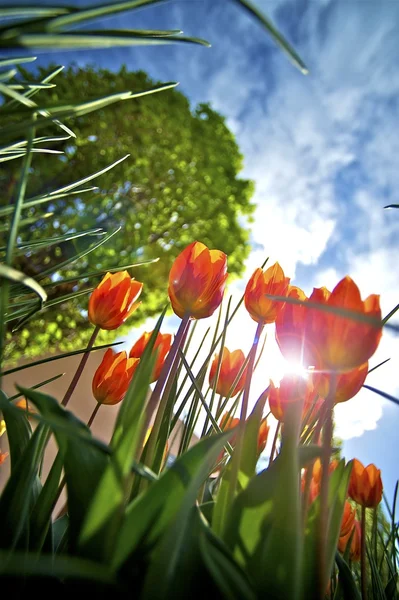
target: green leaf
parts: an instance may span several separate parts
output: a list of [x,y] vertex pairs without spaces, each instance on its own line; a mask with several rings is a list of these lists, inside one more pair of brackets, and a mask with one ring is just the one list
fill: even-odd
[[394,403],[395,404],[399,405],[399,399],[398,399],[387,393],[374,387],[370,386],[366,384],[363,384],[362,388],[363,387],[379,395],[385,399],[390,401]]
[[[345,461],[343,459],[329,477],[328,514],[328,529],[326,532],[326,573],[330,574],[334,563],[344,507],[347,496],[347,490],[352,464],[345,465]],[[317,599],[317,587],[314,582],[317,581],[318,563],[318,555],[317,548],[319,529],[320,497],[315,499],[309,508],[305,532],[304,549],[304,562],[302,572],[302,598],[308,600]],[[327,587],[328,580],[325,584]]]
[[[129,92],[124,92],[110,95],[79,104],[66,106],[62,105],[41,108],[40,112],[46,112],[49,116],[42,116],[35,119],[26,120],[3,127],[0,131],[0,134],[4,140],[9,136],[16,136],[24,133],[33,126],[37,129],[48,126],[53,121],[60,118],[73,117],[79,117],[106,107],[123,100],[129,100],[176,87],[177,83],[173,82],[158,85],[150,89],[135,93]],[[38,108],[34,107],[10,111],[3,110],[2,113],[11,115],[18,114],[22,112],[38,112]]]
[[384,592],[386,600],[397,600],[398,596],[397,587],[398,575],[394,574],[389,580],[385,588]]
[[361,597],[357,587],[353,576],[350,568],[340,554],[336,551],[335,560],[338,568],[339,574],[339,581],[340,587],[342,591],[344,600],[361,600]]
[[[51,192],[46,196],[37,196],[30,199],[24,203],[23,208],[29,208],[35,205],[39,200],[43,202],[46,198],[49,201],[53,201],[55,197],[63,197],[59,194],[65,194],[66,192],[70,192],[76,188],[98,177],[114,168],[119,164],[129,158],[130,154],[127,155],[108,165],[104,168],[92,174],[61,188],[55,190]],[[80,190],[75,193],[82,193],[82,190]]]
[[11,461],[11,471],[13,471],[24,452],[29,442],[32,432],[30,424],[24,411],[20,410],[10,403],[10,401],[2,390],[0,392],[0,409],[3,415],[6,425]]
[[200,533],[199,541],[202,558],[224,598],[228,600],[256,600],[257,597],[245,573],[237,562],[235,562],[227,547],[225,547],[221,540],[213,534],[209,527],[203,524]]
[[279,456],[268,469],[264,470],[251,480],[246,489],[239,493],[234,500],[229,516],[225,539],[227,546],[231,548],[240,564],[248,566],[257,546],[261,541],[272,520],[273,510],[273,494],[279,475]]
[[[84,437],[91,438],[91,433],[88,427],[84,424],[71,413],[60,406],[56,400],[52,397],[36,391],[20,388],[24,394],[39,410],[43,417],[48,419],[60,450],[64,455],[64,465],[65,477],[68,493],[68,509],[70,521],[69,534],[69,542],[72,549],[74,548],[86,513],[107,463],[107,459],[103,451],[81,438]],[[65,431],[53,424],[58,421],[65,423]]]
[[101,246],[106,243],[115,235],[120,232],[121,228],[119,226],[116,230],[105,236],[98,242],[95,243],[88,248],[76,254],[62,262],[42,271],[38,274],[38,278],[46,277],[64,268],[70,264],[80,259],[99,248]]
[[0,47],[50,48],[71,49],[98,48],[110,48],[143,45],[165,45],[175,43],[191,43],[208,47],[211,45],[206,41],[199,38],[169,35],[168,36],[162,35],[157,37],[154,35],[144,36],[124,30],[105,30],[95,31],[91,30],[83,32],[43,33],[24,33],[14,38],[8,38],[3,43],[0,37]]
[[288,56],[294,65],[304,74],[308,74],[308,70],[306,66],[295,50],[275,27],[271,21],[248,0],[233,0],[245,9],[250,15],[255,17],[260,24],[266,29],[274,41]]
[[[38,59],[35,57],[30,56],[28,57],[16,57],[8,59],[1,59],[0,62],[0,67],[2,68],[9,65],[14,65],[33,62]],[[2,9],[0,9],[0,18],[2,15]]]
[[373,551],[371,551],[370,547],[366,545],[367,555],[369,562],[371,574],[371,582],[373,591],[372,596],[373,600],[387,600],[385,594],[384,590],[384,586],[378,569]]
[[309,444],[311,445],[301,446],[298,448],[299,456],[299,460],[301,468],[305,468],[308,464],[310,462],[316,459],[321,457],[323,451],[321,446]]
[[0,498],[0,513],[4,520],[0,529],[0,548],[11,550],[15,547],[26,547],[29,539],[28,526],[29,512],[40,490],[40,483],[37,477],[39,468],[48,439],[48,431],[46,427],[40,426],[36,428],[11,474]]
[[258,446],[258,438],[260,426],[262,420],[264,407],[267,399],[267,394],[262,394],[257,401],[252,411],[245,424],[244,438],[240,464],[239,481],[242,487],[246,486],[249,481],[256,473],[256,465],[259,457]]
[[47,294],[40,284],[32,278],[27,276],[23,273],[15,269],[4,264],[0,264],[0,278],[4,278],[10,281],[21,284],[26,287],[37,295],[41,304],[47,299]]
[[24,578],[28,576],[56,577],[62,579],[79,579],[106,584],[115,584],[114,579],[108,568],[104,565],[72,556],[63,556],[43,555],[39,557],[34,553],[16,552],[9,556],[6,552],[0,552],[0,574],[6,576],[14,576]]
[[47,537],[49,537],[50,547],[45,548],[49,551],[52,551],[52,526],[51,517],[61,489],[59,486],[63,467],[63,463],[64,457],[62,453],[58,452],[49,473],[33,507],[30,519],[30,547],[35,550],[40,551],[45,543]]
[[64,358],[71,356],[82,354],[119,345],[124,342],[113,342],[115,343],[101,345],[93,347],[89,351],[86,346],[86,348],[73,351],[61,354],[36,361],[32,361],[32,362],[5,370],[0,373],[0,377],[1,377],[29,368]]
[[[31,387],[31,389],[36,389],[46,385],[60,378],[65,375],[65,373],[61,373],[54,376],[50,378],[38,383]],[[18,398],[22,397],[22,394],[18,393],[16,395],[10,396],[9,401],[13,401],[18,399]]]
[[199,549],[199,537],[202,526],[201,517],[197,507],[192,507],[183,524],[179,522],[177,539],[172,539],[177,530],[173,523],[167,530],[151,556],[149,566],[145,576],[142,597],[157,600],[172,598],[187,598],[195,588],[197,597],[201,597],[206,594],[214,597],[212,586],[212,582],[206,571]]
[[184,522],[194,503],[199,488],[209,473],[221,449],[228,438],[230,433],[224,434],[203,439],[185,454],[176,460],[148,490],[133,501],[127,511],[115,549],[112,564],[114,569],[119,569],[130,554],[143,544],[148,550],[176,517],[176,523]]
[[126,496],[128,499],[127,487],[131,477],[131,467],[132,459],[136,454],[137,447],[140,440],[145,406],[155,359],[152,350],[163,319],[163,312],[145,349],[126,395],[121,405],[116,421],[112,438],[110,445],[113,452],[111,460],[103,474],[97,492],[93,495],[81,533],[79,543],[81,551],[97,558],[109,561],[113,552],[117,534],[123,514],[123,507]]
[[112,15],[157,3],[164,2],[166,0],[127,0],[127,1],[108,3],[110,4],[101,4],[88,8],[84,8],[72,13],[49,20],[46,26],[46,31],[55,31],[61,29],[66,26],[76,25],[83,22],[86,23],[90,20]]
[[155,455],[152,470],[156,473],[160,472],[164,462],[165,452],[170,433],[170,428],[171,418],[173,415],[173,410],[175,402],[177,389],[177,377],[173,383],[171,391],[168,398],[163,419],[155,448]]
[[[30,16],[43,17],[53,17],[67,13],[69,9],[62,7],[39,6],[31,7],[27,4],[22,6],[4,6],[0,8],[0,18],[4,18],[19,17],[26,18]],[[20,59],[16,58],[15,61],[20,63],[25,62],[31,62],[31,60],[36,60],[36,58],[29,59],[25,58]]]

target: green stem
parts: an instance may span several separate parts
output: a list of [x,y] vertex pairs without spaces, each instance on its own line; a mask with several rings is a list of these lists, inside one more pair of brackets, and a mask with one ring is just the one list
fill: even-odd
[[[17,237],[21,213],[24,201],[27,184],[32,158],[32,150],[35,133],[35,127],[31,127],[28,131],[27,145],[18,186],[14,208],[7,245],[5,264],[11,267],[13,262],[13,255]],[[0,293],[0,369],[1,371],[5,344],[5,336],[6,332],[5,321],[5,316],[8,308],[9,298],[9,289],[10,285],[9,281],[4,279],[1,286]],[[37,116],[34,112],[31,119],[35,120]],[[0,378],[0,389],[2,382]]]
[[[213,385],[211,386],[212,390],[211,397],[209,405],[210,412],[212,413],[216,391],[221,369],[222,365],[223,357],[223,352],[225,345],[225,340],[227,331],[229,314],[230,310],[231,302],[232,298],[230,297],[227,308],[226,312],[226,316],[224,326],[222,332],[222,336],[220,348],[217,365]],[[207,414],[206,416],[201,436],[202,438],[206,433],[209,422],[209,418]],[[221,313],[220,310],[219,317]],[[216,336],[216,330],[215,333]]]
[[240,414],[240,422],[238,426],[237,440],[232,459],[228,496],[228,500],[226,506],[230,506],[235,496],[239,472],[243,447],[246,420],[247,416],[251,382],[255,361],[256,353],[260,337],[264,326],[263,322],[259,322],[257,326],[249,358],[243,397]]
[[101,405],[101,403],[97,403],[87,423],[87,426],[90,428],[99,409]]
[[366,562],[366,508],[362,505],[361,512],[361,586],[362,600],[367,600],[367,585]]
[[325,401],[326,413],[326,417],[323,430],[323,443],[321,459],[322,473],[321,477],[320,500],[320,512],[317,550],[319,566],[318,572],[319,580],[319,593],[321,598],[324,597],[326,587],[330,573],[327,572],[328,568],[327,561],[327,548],[328,526],[329,519],[328,510],[329,478],[329,468],[332,450],[333,422],[332,416],[334,404],[337,380],[336,372],[331,373],[329,393]]
[[280,431],[281,426],[281,422],[279,421],[277,425],[273,441],[271,450],[269,462],[269,466],[270,466],[274,459],[274,455],[276,450],[278,436]]
[[96,326],[91,336],[87,346],[86,352],[83,356],[80,362],[73,378],[69,386],[61,403],[65,407],[66,407],[77,385],[82,374],[86,364],[89,357],[90,351],[93,346],[100,329],[98,326]]
[[[148,444],[145,461],[149,467],[152,463],[154,451],[169,395],[172,387],[179,361],[177,356],[179,349],[185,341],[185,337],[188,330],[190,315],[186,314],[182,319],[171,348],[168,354],[157,382],[152,393],[146,408],[145,421],[142,433],[143,439],[150,425],[156,409],[158,408],[151,433],[147,443]],[[141,443],[138,448],[141,449],[143,444]]]

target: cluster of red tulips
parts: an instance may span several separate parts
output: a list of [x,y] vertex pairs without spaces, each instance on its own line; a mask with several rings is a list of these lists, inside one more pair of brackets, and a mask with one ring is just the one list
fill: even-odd
[[[257,340],[265,324],[275,323],[276,340],[284,358],[301,365],[308,376],[286,375],[278,387],[269,381],[265,393],[268,398],[271,413],[283,427],[288,406],[300,398],[302,402],[302,435],[320,419],[328,396],[333,396],[333,404],[346,401],[356,395],[364,383],[368,370],[368,361],[377,348],[382,334],[379,296],[372,295],[362,301],[357,284],[348,276],[343,278],[331,292],[324,288],[315,288],[308,299],[300,288],[292,285],[277,262],[265,270],[257,268],[247,284],[244,295],[245,306],[250,316],[257,324]],[[220,251],[209,249],[201,242],[193,242],[176,258],[170,271],[168,291],[173,310],[183,321],[206,318],[212,315],[222,302],[227,276],[227,256]],[[97,327],[110,330],[118,328],[137,309],[143,284],[131,279],[127,271],[106,275],[92,295],[89,302],[89,319]],[[115,404],[123,399],[151,334],[145,332],[132,348],[129,354],[108,349],[93,378],[93,394],[99,404]],[[242,392],[251,374],[251,366],[241,350],[230,351],[224,346],[221,356],[215,356],[210,368],[209,385],[222,397],[233,397]],[[380,472],[373,464],[365,468],[355,459],[348,492],[351,499],[363,507],[376,507],[381,500],[382,490]],[[355,518],[356,510],[348,502],[345,508],[339,545],[342,551],[351,539],[350,553],[353,560],[358,559],[360,544],[360,524]],[[158,333],[154,348],[156,358],[152,382],[160,377],[172,344],[172,335]],[[308,476],[308,484],[303,477],[303,490],[311,503],[319,493],[321,474],[321,462],[317,460]],[[262,419],[257,443],[259,454],[265,449],[269,430],[267,420]],[[224,430],[236,427],[243,415],[238,418],[227,412],[220,419],[219,427]],[[230,442],[233,447],[237,434],[232,434]],[[330,469],[335,469],[333,460]]]

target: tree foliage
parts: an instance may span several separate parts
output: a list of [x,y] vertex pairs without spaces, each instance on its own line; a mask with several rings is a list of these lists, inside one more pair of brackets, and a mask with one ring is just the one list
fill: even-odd
[[[167,276],[174,257],[191,241],[197,239],[229,254],[229,273],[240,275],[248,252],[248,227],[254,207],[251,199],[253,183],[238,176],[242,168],[242,157],[233,134],[226,125],[224,117],[205,103],[191,109],[189,101],[182,93],[172,89],[108,107],[91,114],[67,121],[77,137],[52,144],[52,148],[64,152],[60,155],[34,154],[27,198],[45,194],[102,169],[126,155],[131,155],[115,168],[103,174],[93,182],[99,189],[88,194],[68,196],[31,209],[25,216],[31,220],[20,231],[19,244],[95,228],[110,232],[121,226],[121,231],[97,250],[62,270],[63,278],[70,278],[83,273],[110,269],[116,266],[160,258],[158,262],[149,266],[132,269],[131,275],[145,283],[142,306],[129,324],[157,313],[166,303]],[[67,350],[85,345],[90,327],[81,315],[88,302],[84,294],[74,301],[47,309],[46,320],[40,313],[24,328],[13,335],[9,347],[14,357],[22,353],[33,356],[41,353],[45,345]],[[56,87],[39,92],[47,95],[49,105],[90,100],[112,92],[145,90],[155,85],[144,72],[130,72],[124,67],[117,73],[91,67],[70,67],[56,77]],[[35,277],[51,266],[57,265],[95,241],[96,237],[84,237],[46,247],[32,255],[27,251],[18,257],[18,268]],[[1,201],[4,206],[13,203],[20,165],[17,160],[4,164],[0,172]],[[53,293],[54,297],[95,285],[97,280],[84,280],[59,285]],[[45,130],[44,135],[55,135],[53,129]],[[23,71],[23,80],[29,79],[29,73]],[[41,70],[43,78],[48,71]]]

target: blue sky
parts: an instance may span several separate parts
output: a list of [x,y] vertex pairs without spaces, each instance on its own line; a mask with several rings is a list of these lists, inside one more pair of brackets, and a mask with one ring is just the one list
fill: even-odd
[[[181,28],[185,34],[202,37],[213,43],[210,49],[185,45],[54,53],[50,61],[62,64],[94,64],[115,70],[125,63],[130,70],[144,69],[155,79],[163,81],[175,80],[194,105],[198,102],[207,102],[227,117],[227,123],[236,135],[245,160],[243,175],[255,180],[257,209],[252,231],[253,252],[248,262],[247,276],[267,257],[279,261],[288,275],[309,294],[313,286],[325,285],[331,289],[347,272],[356,280],[364,297],[370,293],[380,293],[384,315],[397,304],[399,296],[399,271],[397,265],[399,245],[399,212],[382,209],[385,205],[398,202],[399,108],[399,2],[375,0],[255,0],[255,4],[269,15],[295,47],[308,66],[311,74],[305,78],[271,42],[263,30],[234,3],[226,0],[182,0],[112,18],[100,24],[114,28]],[[373,460],[382,470],[387,493],[390,497],[398,474],[395,458],[396,427],[399,422],[399,409],[364,389],[357,398],[336,410],[337,431],[345,440],[344,453],[348,459],[355,456],[367,464]],[[386,333],[372,365],[390,356],[392,361],[370,376],[369,383],[399,397],[398,368],[398,339]],[[236,327],[236,335],[247,345],[246,326],[241,320]],[[45,64],[49,58],[39,56],[40,63]]]

